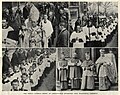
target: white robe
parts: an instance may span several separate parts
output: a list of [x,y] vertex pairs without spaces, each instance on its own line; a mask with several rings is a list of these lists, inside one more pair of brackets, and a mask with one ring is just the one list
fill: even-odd
[[53,28],[51,23],[48,19],[46,23],[45,24],[43,19],[40,23],[40,26],[42,26],[42,30],[46,31],[45,32],[46,42],[45,40],[44,47],[46,47],[47,49],[48,45],[48,39],[50,38],[52,33],[53,33]]
[[[111,65],[114,63],[112,63],[110,58],[109,57],[105,55],[105,57],[99,57],[96,62],[97,66],[97,73],[99,73],[99,78],[103,77],[101,78],[103,78],[107,76],[108,77],[110,81],[114,83],[114,78],[112,74],[112,73],[111,69],[112,71]],[[101,64],[102,64],[102,65],[101,66]]]
[[19,87],[23,89],[24,90],[31,91],[31,84],[29,79],[28,79],[25,81],[27,82],[22,85],[21,81]]
[[2,40],[3,42],[5,38],[6,39],[8,35],[9,31],[13,31],[14,29],[13,28],[9,26],[8,28],[2,29]]
[[113,53],[109,53],[105,55],[110,59],[110,60],[112,64],[111,63],[111,68],[112,74],[115,80],[116,83],[117,81],[117,68],[116,64],[115,55]]
[[[85,33],[81,32],[79,33],[73,32],[70,37],[70,41],[74,40],[72,39],[79,39],[77,40],[75,41],[77,42],[73,43],[73,47],[79,47],[84,48],[84,44],[86,41]],[[80,39],[84,40],[82,41],[84,42],[80,42],[78,40]]]
[[[90,34],[92,33],[96,33],[97,35],[97,29],[93,26],[91,27],[90,28]],[[90,36],[90,40],[92,41],[96,41],[97,39],[96,38],[96,34],[95,36],[91,35]]]
[[6,44],[2,43],[2,47],[16,47],[17,42],[16,41],[9,38],[7,38],[9,31],[14,31],[14,29],[13,28],[9,26],[8,28],[4,29],[2,29],[2,42],[5,42],[6,39]]

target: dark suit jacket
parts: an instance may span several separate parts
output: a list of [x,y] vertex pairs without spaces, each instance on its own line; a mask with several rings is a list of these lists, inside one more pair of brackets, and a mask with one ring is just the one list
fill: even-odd
[[9,56],[4,55],[3,58],[3,66],[2,67],[3,73],[7,72],[9,67],[11,66],[11,63],[8,57]]
[[17,52],[14,52],[12,57],[11,62],[12,66],[19,65],[19,57]]
[[29,15],[30,11],[30,9],[29,8],[25,6],[23,9],[23,15],[24,19],[27,19]]
[[18,53],[18,58],[19,56],[18,60],[20,61],[18,61],[20,65],[22,62],[22,61],[26,59],[25,53],[23,51],[22,53]]
[[69,33],[66,29],[62,31],[61,31],[58,36],[56,45],[58,46],[56,47],[68,47],[69,39]]

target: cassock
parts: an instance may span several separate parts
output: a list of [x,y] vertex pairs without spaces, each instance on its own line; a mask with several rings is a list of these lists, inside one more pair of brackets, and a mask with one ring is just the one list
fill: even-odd
[[68,89],[68,83],[67,76],[68,76],[67,72],[67,68],[60,68],[60,82],[61,90],[65,90]]
[[94,89],[94,83],[95,85],[94,80],[94,76],[93,71],[94,63],[90,60],[87,60],[83,61],[83,63],[81,65],[83,69],[82,80],[81,89],[83,90],[90,89],[88,90]]
[[82,28],[82,29],[84,33],[86,36],[86,41],[87,41],[91,40],[89,38],[89,30],[87,26],[87,25]]
[[43,20],[40,22],[40,26],[41,26],[43,31],[45,31],[45,35],[46,39],[44,43],[44,47],[46,47],[47,49],[48,45],[48,40],[50,39],[52,32],[53,34],[53,29],[52,24],[48,19],[46,22]]
[[80,67],[81,63],[82,62],[78,59],[72,59],[72,61],[71,59],[69,63],[68,61],[68,72],[69,78],[71,81],[71,89],[79,89],[81,85],[80,78],[81,80],[82,72],[82,68]]
[[59,63],[59,68],[60,66],[59,71],[59,77],[61,89],[62,90],[68,89],[68,81],[67,76],[68,78],[68,72],[67,67],[66,67],[68,63],[67,64],[67,60],[60,60]]

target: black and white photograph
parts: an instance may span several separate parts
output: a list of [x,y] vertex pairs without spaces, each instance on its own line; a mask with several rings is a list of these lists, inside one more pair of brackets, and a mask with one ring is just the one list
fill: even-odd
[[118,12],[118,3],[116,2],[70,2],[69,8],[70,14],[69,26],[70,38],[70,47],[80,48],[89,47],[118,47]]
[[109,91],[118,91],[118,73],[119,69],[118,58],[118,25],[118,20],[119,15],[118,6],[118,2],[114,1],[99,1],[95,2],[87,1],[41,1],[2,1],[2,22],[1,26],[2,30],[2,36],[1,40],[2,50],[1,62],[2,66],[1,69],[2,73],[1,82],[2,92],[10,91],[14,91],[12,93],[16,91],[34,91],[41,91],[40,95],[42,91],[54,91],[54,94],[63,91],[63,95],[65,91],[80,91],[79,94],[85,91],[98,91],[102,92]]
[[52,48],[41,48],[43,49],[37,48],[3,48],[2,51],[2,86],[2,91],[55,91],[56,89],[56,49]]
[[56,63],[56,90],[59,91],[118,91],[118,49],[116,48],[59,48],[58,51],[58,57]]
[[3,2],[2,5],[2,46],[3,47],[43,47],[47,48],[48,47],[68,47],[69,43],[69,37],[68,24],[68,20],[70,15],[68,7],[68,2]]
[[86,47],[118,47],[118,3],[116,2],[2,2],[2,47],[46,47],[44,48],[51,47],[73,47],[77,48],[77,47],[81,48]]

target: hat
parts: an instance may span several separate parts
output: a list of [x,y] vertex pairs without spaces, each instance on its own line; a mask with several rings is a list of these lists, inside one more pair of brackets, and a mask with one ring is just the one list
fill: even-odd
[[39,13],[38,9],[34,6],[31,7],[33,8],[31,8],[29,17],[31,21],[38,21],[39,19]]

